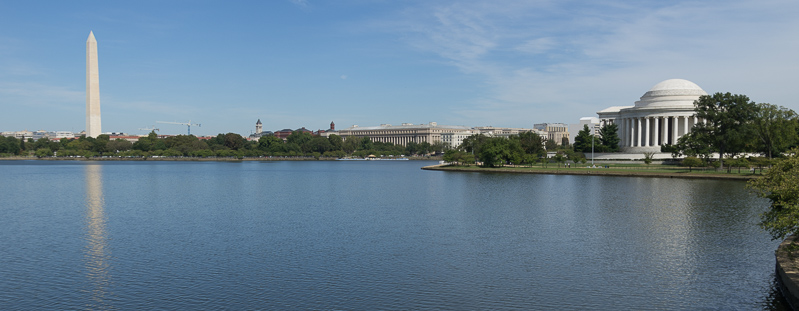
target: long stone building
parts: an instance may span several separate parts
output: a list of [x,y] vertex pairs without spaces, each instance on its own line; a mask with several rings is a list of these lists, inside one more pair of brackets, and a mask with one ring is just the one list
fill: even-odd
[[435,122],[431,122],[427,124],[415,124],[405,123],[398,125],[383,124],[379,126],[364,127],[360,127],[356,125],[342,130],[326,132],[322,135],[336,134],[344,138],[352,136],[357,137],[369,137],[371,141],[389,143],[406,146],[410,142],[420,143],[425,142],[432,144],[436,142],[443,141],[441,134],[459,132],[464,132],[472,130],[470,127],[462,126],[439,125]]
[[651,152],[660,152],[661,146],[667,144],[675,144],[679,138],[690,132],[691,128],[700,121],[695,115],[693,102],[701,96],[708,94],[693,82],[681,79],[670,79],[658,83],[648,91],[632,106],[616,106],[607,108],[597,113],[601,124],[612,123],[617,124],[621,151],[628,153]]

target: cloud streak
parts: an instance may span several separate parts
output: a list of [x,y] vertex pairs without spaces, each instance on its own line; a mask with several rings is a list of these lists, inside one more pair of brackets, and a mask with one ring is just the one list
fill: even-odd
[[[776,8],[783,12],[796,12],[799,6],[793,2],[776,0],[765,2],[760,1],[639,3],[631,5],[623,1],[584,5],[568,2],[539,2],[519,4],[515,1],[470,2],[464,1],[448,5],[433,4],[420,6],[396,17],[391,30],[403,38],[409,46],[419,51],[432,53],[464,73],[482,77],[489,89],[487,96],[476,100],[460,112],[464,118],[477,118],[489,111],[523,111],[531,115],[545,115],[548,119],[557,114],[566,118],[552,121],[572,122],[581,115],[589,115],[609,105],[630,104],[657,82],[671,78],[693,79],[710,92],[723,90],[717,88],[761,83],[763,78],[748,77],[744,72],[776,69],[788,62],[796,67],[797,61],[785,53],[754,48],[758,46],[776,47],[783,51],[796,49],[797,21],[785,13],[774,14]],[[777,77],[769,77],[769,84],[792,78],[781,74]],[[758,87],[751,87],[751,92],[760,93]]]

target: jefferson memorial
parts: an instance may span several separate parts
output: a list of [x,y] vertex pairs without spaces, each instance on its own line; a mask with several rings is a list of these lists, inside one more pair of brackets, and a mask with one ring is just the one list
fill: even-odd
[[600,124],[613,123],[617,124],[621,151],[627,153],[660,152],[661,145],[670,144],[675,144],[680,137],[690,132],[693,125],[699,122],[694,111],[694,101],[707,93],[694,83],[690,81],[681,79],[670,79],[658,83],[648,91],[632,106],[618,106],[610,107],[598,112]]

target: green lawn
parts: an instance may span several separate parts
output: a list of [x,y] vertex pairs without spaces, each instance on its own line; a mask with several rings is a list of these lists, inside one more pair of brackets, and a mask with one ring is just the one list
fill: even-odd
[[740,176],[755,177],[761,175],[759,169],[754,174],[747,168],[740,168],[740,174],[738,167],[734,168],[728,173],[726,169],[718,171],[711,167],[699,168],[692,168],[670,165],[653,164],[649,165],[643,164],[619,164],[615,163],[605,164],[596,164],[596,168],[589,168],[590,164],[571,164],[570,169],[561,165],[551,163],[545,166],[541,164],[536,164],[532,166],[526,165],[497,167],[495,168],[485,168],[475,165],[453,165],[447,166],[454,170],[463,169],[486,171],[511,171],[522,172],[526,171],[535,172],[557,172],[568,173],[566,172],[582,173],[588,171],[594,172],[600,174],[604,173],[629,174],[633,175],[638,174],[688,175],[727,176]]

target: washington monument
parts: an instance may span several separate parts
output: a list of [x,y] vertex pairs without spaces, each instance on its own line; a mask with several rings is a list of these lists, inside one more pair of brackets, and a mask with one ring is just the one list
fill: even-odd
[[86,45],[86,131],[86,137],[90,137],[95,138],[101,134],[101,119],[100,106],[99,83],[98,57],[97,48],[97,42],[91,30]]

